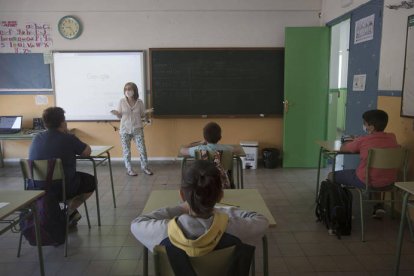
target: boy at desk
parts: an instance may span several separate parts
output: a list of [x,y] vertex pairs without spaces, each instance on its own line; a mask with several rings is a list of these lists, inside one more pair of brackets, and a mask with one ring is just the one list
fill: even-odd
[[213,122],[209,122],[204,126],[203,131],[204,141],[195,142],[187,145],[180,149],[180,154],[188,156],[195,157],[195,150],[204,150],[215,151],[219,150],[228,151],[233,151],[232,147],[228,145],[218,144],[221,138],[221,127],[217,123]]
[[231,170],[224,170],[224,169],[221,163],[223,151],[233,152],[233,148],[228,145],[218,144],[221,138],[221,127],[217,123],[213,122],[209,122],[203,129],[203,135],[205,140],[203,141],[192,143],[188,145],[181,148],[180,153],[187,156],[194,157],[196,156],[196,151],[200,151],[200,158],[204,160],[208,160],[209,158],[207,152],[213,152],[213,161],[217,167],[220,171],[222,179],[222,184],[224,188],[234,188],[234,184],[232,178],[232,174]]
[[63,109],[59,107],[49,107],[43,111],[42,119],[47,130],[36,135],[33,140],[29,150],[29,159],[34,160],[44,160],[56,158],[61,158],[65,177],[66,191],[66,198],[69,199],[68,207],[69,217],[69,226],[76,226],[77,222],[82,218],[77,209],[86,199],[90,197],[95,190],[96,186],[94,176],[83,172],[76,171],[76,155],[87,157],[91,155],[91,148],[74,135],[69,133]]
[[223,246],[224,243],[228,243],[232,240],[240,240],[244,243],[251,244],[258,242],[265,233],[268,226],[268,221],[266,217],[253,211],[245,211],[230,206],[220,207],[215,205],[221,201],[225,192],[222,188],[220,174],[214,164],[205,160],[196,160],[185,170],[179,193],[183,202],[177,206],[158,209],[150,213],[139,216],[131,222],[131,232],[145,247],[152,251],[155,246],[160,244],[167,247],[171,246],[179,248],[192,257],[202,256],[214,250],[228,246]]
[[[386,112],[381,110],[369,110],[362,114],[363,122],[363,128],[367,135],[358,137],[350,141],[344,142],[341,146],[340,151],[342,152],[359,153],[360,161],[357,169],[350,169],[337,171],[329,173],[328,178],[331,182],[335,181],[337,183],[347,186],[351,186],[361,188],[365,188],[365,172],[367,164],[368,150],[372,148],[392,148],[399,147],[394,134],[384,132],[388,122],[388,116]],[[395,170],[377,169],[372,169],[371,174],[371,182],[373,187],[379,188],[397,180],[397,173]],[[385,211],[382,203],[377,203],[374,207],[373,218],[383,218]]]

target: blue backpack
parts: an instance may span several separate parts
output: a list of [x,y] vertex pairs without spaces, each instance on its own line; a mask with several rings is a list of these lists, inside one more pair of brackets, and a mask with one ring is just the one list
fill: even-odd
[[[41,181],[33,180],[33,161],[29,159],[29,177],[26,181],[25,185],[27,190],[45,190],[45,195],[36,201],[36,209],[38,213],[41,242],[42,246],[52,245],[56,246],[65,243],[66,225],[66,211],[61,209],[60,205],[61,191],[61,182],[52,180],[56,160],[48,160],[47,173],[47,177],[46,181]],[[34,217],[32,213],[25,218],[26,214],[21,213],[21,217],[20,226],[21,231],[24,236],[32,246],[37,245],[36,241]]]

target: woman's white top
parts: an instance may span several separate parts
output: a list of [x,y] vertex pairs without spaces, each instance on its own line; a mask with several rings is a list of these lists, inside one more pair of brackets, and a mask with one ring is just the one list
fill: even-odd
[[138,99],[132,108],[128,103],[126,98],[122,98],[119,102],[117,111],[121,114],[120,129],[120,133],[127,134],[133,134],[135,129],[139,129],[143,127],[142,120],[145,116],[145,110],[144,105],[142,100]]

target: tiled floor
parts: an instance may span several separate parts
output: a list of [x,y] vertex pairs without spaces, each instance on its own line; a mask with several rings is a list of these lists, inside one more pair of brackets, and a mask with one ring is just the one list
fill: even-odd
[[[315,222],[314,208],[316,169],[268,169],[260,168],[256,170],[246,170],[245,175],[245,188],[258,188],[277,222],[277,226],[270,229],[268,234],[269,248],[269,265],[270,275],[391,275],[393,266],[399,220],[391,220],[388,216],[382,221],[367,219],[366,243],[361,243],[358,210],[354,203],[354,213],[357,218],[353,222],[352,235],[344,237],[340,240],[328,234],[324,225]],[[155,173],[152,177],[141,174],[137,177],[128,177],[121,163],[113,163],[117,208],[113,208],[112,197],[107,167],[98,167],[102,226],[97,227],[96,206],[94,196],[87,201],[91,218],[92,229],[87,228],[85,219],[81,220],[77,230],[70,234],[68,258],[63,257],[63,247],[44,247],[45,270],[47,275],[142,275],[142,247],[132,236],[129,229],[130,221],[140,213],[150,192],[159,189],[177,189],[180,181],[180,164],[176,162],[151,164]],[[0,237],[0,275],[39,275],[36,248],[25,243],[20,259],[16,257],[18,238],[18,234],[7,233]],[[20,173],[17,164],[7,164],[5,168],[0,168],[0,189],[22,189]],[[400,275],[414,275],[414,243],[409,240],[406,232],[403,250]],[[262,275],[261,248],[257,248],[256,275]],[[91,170],[86,164],[82,164],[81,169],[86,171]],[[150,273],[154,272],[150,256]],[[79,212],[84,213],[82,207]]]

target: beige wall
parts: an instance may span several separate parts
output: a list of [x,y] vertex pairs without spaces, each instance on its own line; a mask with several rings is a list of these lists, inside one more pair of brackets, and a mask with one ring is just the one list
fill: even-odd
[[[259,141],[261,148],[270,146],[281,148],[282,142],[282,118],[239,118],[235,119],[227,118],[215,118],[213,119],[153,119],[152,125],[145,128],[145,136],[149,158],[152,159],[171,159],[176,157],[178,152],[179,146],[194,141],[202,139],[202,129],[205,124],[211,120],[218,122],[222,127],[223,131],[222,136],[222,143],[237,144],[242,140],[252,140]],[[114,157],[121,157],[121,151],[118,133],[114,131],[113,127],[107,123],[99,122],[68,122],[68,128],[74,128],[77,136],[87,143],[94,145],[114,145],[115,147],[111,154]],[[31,95],[0,95],[0,115],[5,115],[16,114],[23,115],[24,120],[22,125],[26,128],[32,128],[32,118],[37,117],[41,117],[42,110],[48,106],[52,106],[54,101],[53,96],[48,96],[49,104],[40,106],[35,104],[35,96]],[[28,148],[31,141],[3,141],[5,158],[8,160],[13,160],[27,156]],[[137,153],[134,148],[133,156],[137,157]],[[115,127],[120,123],[113,123]]]

